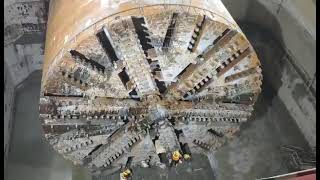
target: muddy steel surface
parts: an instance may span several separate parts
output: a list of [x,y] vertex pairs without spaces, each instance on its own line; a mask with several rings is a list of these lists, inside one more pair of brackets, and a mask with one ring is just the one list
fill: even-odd
[[[54,1],[50,9],[40,96],[40,119],[45,137],[55,150],[76,165],[81,165],[87,168],[96,176],[111,174],[127,168],[155,166],[164,168],[170,166],[173,152],[178,151],[182,154],[210,154],[234,136],[240,129],[240,125],[246,122],[254,108],[255,103],[261,91],[262,77],[259,59],[250,43],[219,0],[176,4],[157,4],[153,1],[144,1],[141,5],[134,1],[125,1],[113,6],[112,5],[98,6],[97,0],[88,2],[82,1]],[[64,16],[61,9],[66,10],[71,7],[79,7],[83,13],[78,13],[78,9],[61,21]],[[101,11],[110,8],[114,11]],[[86,24],[86,28],[82,28],[82,23]],[[73,17],[77,23],[72,22]]]

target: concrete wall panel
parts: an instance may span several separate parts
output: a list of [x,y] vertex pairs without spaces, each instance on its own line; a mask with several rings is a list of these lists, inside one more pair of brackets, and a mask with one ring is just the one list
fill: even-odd
[[6,171],[8,154],[9,150],[10,140],[12,127],[14,106],[14,99],[15,87],[12,80],[11,75],[7,66],[5,62],[4,69],[4,167]]

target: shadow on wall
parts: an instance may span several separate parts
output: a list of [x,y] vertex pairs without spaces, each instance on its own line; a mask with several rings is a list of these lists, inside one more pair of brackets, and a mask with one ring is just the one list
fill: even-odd
[[251,43],[255,50],[260,60],[262,68],[263,79],[262,88],[263,93],[268,97],[267,99],[271,101],[275,95],[276,96],[279,89],[283,84],[281,77],[284,69],[284,62],[283,58],[286,54],[282,48],[280,47],[272,33],[266,29],[256,24],[252,23],[240,22],[239,25],[242,29],[245,34],[247,34],[247,37]]
[[[228,0],[222,0],[224,4],[230,13],[238,23],[242,29],[245,28],[245,24],[254,24],[260,26],[257,31],[263,28],[269,31],[278,46],[285,52],[284,56],[297,73],[307,86],[309,86],[309,84],[315,75],[315,62],[316,46],[315,41],[302,25],[298,21],[295,17],[292,16],[287,7],[289,3],[285,3],[281,1],[246,0],[240,0],[236,1]],[[316,95],[315,86],[311,85],[309,89],[314,97]],[[263,36],[265,34],[259,34]]]
[[[279,89],[283,83],[281,79],[284,67],[283,61],[280,61],[286,54],[281,45],[283,45],[283,40],[280,35],[276,37],[274,32],[281,32],[281,27],[277,20],[273,15],[266,7],[256,0],[240,0],[235,3],[231,0],[223,0],[224,4],[249,40],[257,54],[259,59],[261,63],[263,79],[262,90],[266,97],[267,102],[265,102],[265,106],[270,106],[272,102],[272,99],[276,96]],[[252,8],[256,8],[260,13],[254,14]],[[272,68],[272,73],[267,70]],[[259,115],[263,116],[263,112],[259,113]],[[260,21],[260,19],[264,19],[264,21]],[[273,27],[271,31],[269,27]]]
[[[267,102],[265,102],[266,106],[270,106],[275,95],[276,96],[279,89],[283,84],[281,77],[284,69],[284,58],[286,55],[286,53],[282,47],[284,44],[282,37],[276,36],[274,32],[278,32],[281,35],[281,29],[280,25],[277,20],[266,7],[261,4],[255,0],[249,0],[249,4],[248,9],[255,8],[259,10],[259,17],[252,14],[248,11],[246,12],[245,21],[240,19],[236,21],[253,46],[261,62],[263,78],[262,89],[263,92],[266,97]],[[262,19],[263,16],[266,21],[256,23],[257,19]],[[271,30],[267,27],[272,27],[272,30]],[[264,114],[258,113],[262,116]],[[232,14],[232,10],[230,13]]]
[[316,103],[315,70],[315,66],[316,48],[315,41],[307,31],[305,27],[300,24],[296,18],[292,16],[287,9],[288,3],[282,3],[282,1],[246,0],[232,1],[234,0],[222,0],[224,4],[246,35],[256,51],[262,65],[263,81],[262,90],[265,95],[268,96],[266,104],[270,104],[274,96],[278,96],[283,103],[311,146],[315,146],[316,139],[315,135],[316,129]]

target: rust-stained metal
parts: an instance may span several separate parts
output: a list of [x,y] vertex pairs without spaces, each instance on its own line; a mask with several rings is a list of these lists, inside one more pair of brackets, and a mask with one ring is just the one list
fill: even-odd
[[163,153],[170,155],[173,151],[181,150],[180,144],[187,145],[192,153],[205,153],[213,151],[234,135],[239,129],[240,124],[246,121],[250,116],[259,93],[262,79],[259,61],[251,45],[223,5],[219,0],[204,1],[200,0],[159,2],[154,0],[136,1],[123,0],[119,1],[91,0],[82,0],[68,1],[56,0],[51,2],[48,23],[40,103],[40,118],[46,138],[59,153],[76,164],[81,164],[98,173],[124,167],[129,158],[132,166],[149,164],[148,165],[162,166],[167,163],[163,158]]

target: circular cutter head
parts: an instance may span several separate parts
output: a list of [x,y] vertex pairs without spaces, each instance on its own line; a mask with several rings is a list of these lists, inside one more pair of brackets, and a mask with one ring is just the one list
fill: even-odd
[[[212,0],[209,5],[201,1],[196,4],[158,4],[152,1],[125,1],[116,5],[112,3],[101,5],[102,1],[95,0],[86,3],[79,1],[55,1],[50,7],[40,102],[40,118],[45,136],[54,149],[73,162],[87,167],[94,172],[110,171],[124,167],[133,167],[142,163],[150,165],[162,166],[167,163],[173,151],[179,151],[190,156],[190,153],[207,153],[215,150],[238,131],[240,124],[246,121],[250,116],[259,93],[262,79],[259,59],[249,42],[220,1]],[[74,12],[66,10],[78,7]],[[61,26],[56,25],[60,22]]]

